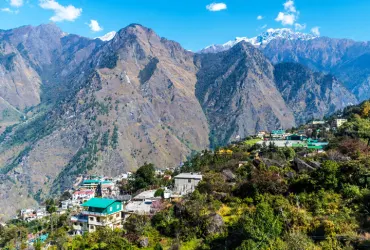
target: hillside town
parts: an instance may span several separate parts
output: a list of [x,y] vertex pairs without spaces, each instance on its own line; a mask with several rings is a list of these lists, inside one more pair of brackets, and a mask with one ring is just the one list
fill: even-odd
[[[54,213],[58,215],[69,214],[73,230],[69,232],[71,236],[84,234],[86,232],[93,232],[100,227],[107,227],[112,229],[121,228],[126,219],[133,214],[150,216],[165,208],[167,203],[174,199],[178,199],[193,192],[202,178],[202,174],[192,173],[181,173],[175,176],[172,181],[173,185],[171,189],[166,187],[144,190],[140,190],[134,193],[129,193],[122,189],[122,184],[133,181],[134,176],[130,171],[115,177],[97,176],[85,175],[87,176],[79,176],[75,181],[79,183],[66,193],[70,194],[70,198],[65,200],[60,200]],[[35,220],[39,220],[44,218],[48,219],[51,215],[47,210],[47,206],[43,206],[36,208],[26,208],[21,210],[18,216],[14,218],[27,222],[31,222]],[[172,177],[163,170],[156,169],[155,174],[157,177],[167,181],[171,181]],[[40,234],[36,239],[34,234],[28,236],[28,242],[31,246],[37,238],[43,242],[47,239],[47,235]]]

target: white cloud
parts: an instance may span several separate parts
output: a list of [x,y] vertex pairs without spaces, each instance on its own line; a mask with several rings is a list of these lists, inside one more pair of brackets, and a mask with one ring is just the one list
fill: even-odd
[[280,22],[284,25],[293,25],[295,23],[296,19],[296,15],[291,13],[292,14],[287,13],[279,12],[278,16],[276,17],[275,21]]
[[306,24],[303,24],[295,23],[295,30],[299,31],[307,29],[306,28]]
[[293,0],[288,0],[283,4],[284,8],[284,12],[279,12],[277,18],[276,16],[275,21],[280,22],[285,26],[286,25],[294,25],[297,20],[298,20],[299,14],[299,13],[296,8]]
[[260,16],[257,16],[257,20],[262,20],[264,17],[262,15],[258,15]]
[[289,0],[283,4],[284,6],[284,8],[285,10],[293,13],[297,12],[294,4],[294,1],[290,0]]
[[69,21],[73,21],[77,19],[81,14],[83,9],[74,7],[73,5],[63,6],[54,0],[40,0],[39,4],[41,8],[54,11],[54,16],[51,17],[50,20],[56,22]]
[[316,27],[318,26],[314,27],[311,29],[311,33],[315,35],[316,36],[320,36],[320,29],[319,31],[320,27]]
[[267,28],[267,24],[264,25],[259,28],[262,29],[262,30],[266,28]]
[[227,9],[227,5],[224,3],[212,3],[206,6],[206,8],[207,10],[215,12],[213,11],[219,11]]
[[19,7],[23,6],[23,0],[10,0],[10,5],[14,7]]
[[102,31],[103,29],[99,24],[97,20],[90,20],[90,23],[88,24],[91,30],[91,31],[96,32]]
[[1,12],[5,12],[13,14],[18,14],[19,12],[19,10],[13,10],[9,8],[1,8],[0,10]]

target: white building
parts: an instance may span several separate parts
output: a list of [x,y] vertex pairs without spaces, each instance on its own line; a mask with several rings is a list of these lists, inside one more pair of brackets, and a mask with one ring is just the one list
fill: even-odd
[[176,194],[181,195],[185,195],[194,191],[196,187],[202,179],[202,175],[195,173],[182,173],[174,177],[175,181],[175,183],[173,192],[176,196]]
[[347,122],[347,119],[336,119],[335,122],[335,126],[336,128],[340,128],[343,124]]
[[77,200],[86,201],[90,199],[95,197],[95,191],[93,190],[78,190],[80,191],[75,191],[72,195],[72,200]]

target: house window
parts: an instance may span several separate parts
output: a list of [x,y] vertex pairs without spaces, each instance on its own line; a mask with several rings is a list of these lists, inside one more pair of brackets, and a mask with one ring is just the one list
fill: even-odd
[[120,207],[119,203],[118,205],[117,203],[117,209],[121,208]]
[[191,183],[191,179],[188,179],[188,183]]
[[92,225],[90,225],[90,229],[94,229],[94,226]]
[[110,211],[112,211],[112,207],[110,207]]
[[116,215],[117,219],[120,215],[118,212]]
[[94,221],[94,217],[90,217],[88,218],[92,221]]

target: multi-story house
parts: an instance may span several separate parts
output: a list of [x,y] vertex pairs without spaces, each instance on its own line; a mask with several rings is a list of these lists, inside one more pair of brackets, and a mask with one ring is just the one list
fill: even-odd
[[182,173],[174,177],[175,183],[173,192],[174,197],[176,195],[185,195],[194,191],[196,187],[202,179],[202,175],[194,173]]
[[75,191],[72,195],[72,200],[78,200],[85,201],[90,200],[90,199],[95,197],[95,191],[93,190],[77,190],[79,191]]
[[73,235],[81,235],[86,232],[88,232],[88,216],[80,214],[81,215],[73,216],[72,215],[71,219],[73,230]]
[[122,211],[123,209],[122,202],[118,200],[109,199],[101,198],[93,198],[81,205],[86,209],[80,214],[88,217],[88,231],[93,232],[99,227],[108,227],[112,229],[118,228],[122,228]]

